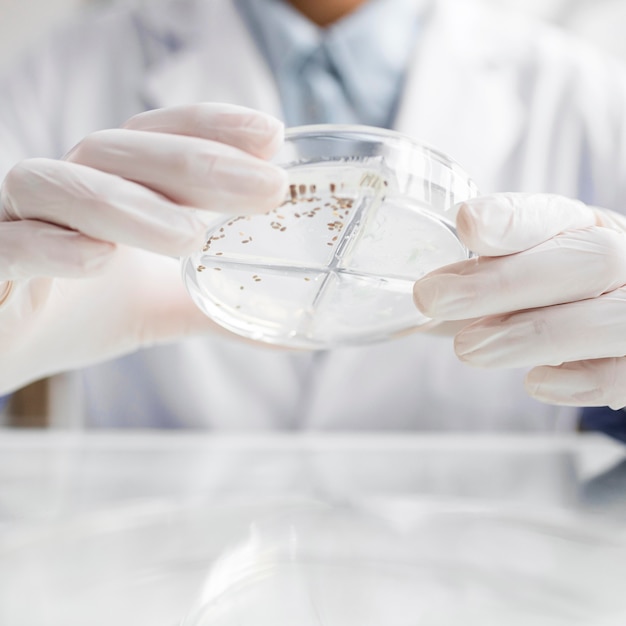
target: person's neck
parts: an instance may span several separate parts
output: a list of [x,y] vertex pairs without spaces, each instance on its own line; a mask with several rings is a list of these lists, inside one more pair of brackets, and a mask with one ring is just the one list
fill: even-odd
[[325,27],[337,21],[357,8],[368,0],[288,0],[294,7],[309,19],[321,27]]

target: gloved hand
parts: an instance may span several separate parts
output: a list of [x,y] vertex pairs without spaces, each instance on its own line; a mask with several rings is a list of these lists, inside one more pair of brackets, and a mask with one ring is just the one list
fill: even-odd
[[201,104],[152,111],[132,117],[121,129],[99,131],[85,138],[61,160],[33,159],[18,163],[7,175],[0,192],[0,394],[43,376],[97,362],[145,346],[216,328],[194,305],[183,286],[177,257],[198,250],[202,245],[207,217],[212,210],[237,214],[268,211],[282,202],[288,182],[284,171],[266,162],[282,141],[283,124],[264,114],[231,105]]
[[626,218],[614,212],[587,206],[577,201],[550,195],[498,194],[472,200],[461,205],[457,219],[458,232],[465,244],[479,256],[432,272],[417,282],[414,289],[415,302],[421,311],[438,322],[449,320],[470,320],[455,337],[455,350],[461,360],[474,365],[488,367],[532,367],[526,378],[526,389],[532,396],[550,403],[581,406],[607,405],[615,409],[626,406]]

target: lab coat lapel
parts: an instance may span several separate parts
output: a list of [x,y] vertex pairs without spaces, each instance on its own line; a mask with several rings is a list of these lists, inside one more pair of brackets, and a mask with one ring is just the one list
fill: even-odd
[[[263,111],[278,117],[282,116],[278,93],[270,71],[257,49],[256,45],[231,0],[213,0],[205,3],[195,3],[191,23],[202,19],[203,27],[197,36],[183,33],[179,40],[187,42],[182,48],[164,56],[148,74],[141,87],[144,100],[152,108],[204,101],[233,103]],[[173,28],[196,29],[196,25],[190,24],[169,25]],[[160,28],[168,28],[167,24],[159,24]]]
[[475,7],[469,8],[465,2],[434,2],[424,18],[423,27],[408,76],[396,123],[397,129],[446,153],[461,164],[475,180],[482,192],[496,191],[503,184],[502,171],[520,137],[523,121],[523,109],[517,93],[515,78],[516,63],[514,57],[503,57],[497,42],[497,22],[492,30],[479,27]]

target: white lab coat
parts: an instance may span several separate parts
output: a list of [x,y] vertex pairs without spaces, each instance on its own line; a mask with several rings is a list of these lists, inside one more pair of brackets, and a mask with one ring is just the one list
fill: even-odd
[[[523,370],[476,370],[456,361],[450,339],[417,335],[386,343],[317,354],[289,354],[209,337],[158,347],[72,374],[74,407],[85,411],[89,425],[122,426],[182,426],[228,430],[305,429],[349,430],[372,429],[551,431],[574,428],[576,410],[544,405],[527,397],[522,386]],[[614,209],[626,208],[626,79],[616,65],[547,28],[492,14],[469,1],[420,0],[423,23],[395,127],[452,155],[473,175],[482,191],[517,190],[560,193]],[[7,82],[0,103],[0,166],[5,169],[20,158],[33,155],[60,156],[91,130],[115,126],[142,109],[199,101],[227,101],[282,114],[273,80],[230,0],[153,0],[139,11],[120,10],[93,16],[61,33]]]

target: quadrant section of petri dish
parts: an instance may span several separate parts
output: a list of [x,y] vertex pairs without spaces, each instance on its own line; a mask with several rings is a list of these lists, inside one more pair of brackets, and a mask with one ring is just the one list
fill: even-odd
[[430,211],[419,203],[406,197],[392,196],[383,199],[381,203],[370,208],[364,215],[358,230],[341,260],[339,266],[353,272],[390,279],[401,279],[414,281],[431,271],[448,264],[467,259],[470,253],[458,239],[452,223]]
[[379,179],[373,171],[352,165],[325,163],[321,165],[299,167],[290,172],[289,194],[281,206],[265,214],[234,217],[224,220],[207,233],[207,239],[199,256],[213,259],[216,263],[222,260],[233,260],[254,264],[285,266],[322,266],[331,264],[337,249],[345,236],[349,224],[378,193],[375,183]]
[[339,270],[329,274],[316,298],[311,324],[309,331],[311,340],[325,346],[356,344],[384,340],[421,325],[428,320],[415,307],[412,296],[413,281],[387,278],[383,276],[362,275],[349,271]]
[[276,269],[275,267],[251,265],[239,262],[218,264],[207,262],[207,265],[194,265],[188,262],[184,270],[191,279],[187,281],[193,300],[207,315],[229,330],[256,339],[279,343],[298,343],[297,338],[306,335],[314,312],[313,305],[326,275],[314,269],[308,270],[297,267]]

